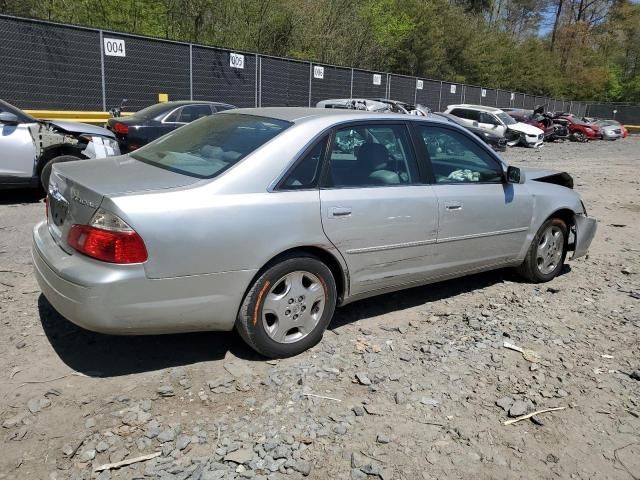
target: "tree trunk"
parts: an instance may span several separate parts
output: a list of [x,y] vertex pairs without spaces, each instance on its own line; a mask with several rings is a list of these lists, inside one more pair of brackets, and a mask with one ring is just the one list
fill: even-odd
[[555,50],[554,49],[559,22],[562,11],[563,4],[564,0],[558,0],[558,5],[556,13],[555,18],[552,34],[551,45],[551,51]]

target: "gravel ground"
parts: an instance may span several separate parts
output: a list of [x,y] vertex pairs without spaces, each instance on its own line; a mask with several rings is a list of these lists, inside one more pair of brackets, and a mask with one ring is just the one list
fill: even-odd
[[[551,283],[537,286],[519,282],[510,271],[498,271],[374,298],[340,309],[320,345],[293,359],[266,362],[247,348],[234,332],[144,337],[112,337],[80,330],[55,313],[40,294],[30,266],[30,229],[44,214],[43,204],[25,192],[0,193],[0,424],[0,478],[105,479],[366,479],[535,478],[640,479],[640,377],[632,378],[640,365],[640,194],[640,137],[613,142],[550,144],[539,151],[515,147],[504,155],[512,164],[562,169],[572,174],[591,215],[599,219],[599,230],[589,256],[569,263],[563,274]],[[101,473],[94,472],[97,466],[154,453],[157,458]],[[567,407],[507,426],[502,423],[511,417],[549,407]],[[536,353],[525,355],[503,348],[504,339]]]

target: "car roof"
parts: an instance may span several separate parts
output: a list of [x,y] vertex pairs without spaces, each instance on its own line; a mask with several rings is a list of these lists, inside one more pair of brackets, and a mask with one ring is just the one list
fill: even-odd
[[423,120],[431,120],[435,122],[448,124],[448,121],[430,116],[426,117],[395,113],[384,113],[361,110],[306,107],[264,107],[260,108],[244,108],[221,112],[222,115],[229,114],[243,114],[267,117],[297,123],[301,123],[314,120],[323,120],[341,122],[368,120],[370,119],[379,121],[390,120],[412,121]]
[[501,113],[504,111],[498,108],[480,105],[464,104],[458,104],[454,105],[448,105],[448,109],[458,108],[462,108],[480,111],[492,113]]

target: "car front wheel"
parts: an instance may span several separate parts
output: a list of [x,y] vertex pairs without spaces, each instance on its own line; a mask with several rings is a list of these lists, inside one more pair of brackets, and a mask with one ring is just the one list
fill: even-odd
[[568,238],[568,228],[564,221],[557,218],[553,218],[546,221],[540,228],[533,240],[527,253],[525,260],[518,269],[519,274],[527,280],[534,283],[540,283],[550,281],[558,275],[563,267],[567,252]]
[[236,327],[243,339],[255,350],[265,356],[273,358],[297,355],[311,347],[320,341],[335,311],[337,294],[335,281],[331,270],[317,258],[304,254],[286,257],[267,268],[255,281],[246,295],[237,318]]

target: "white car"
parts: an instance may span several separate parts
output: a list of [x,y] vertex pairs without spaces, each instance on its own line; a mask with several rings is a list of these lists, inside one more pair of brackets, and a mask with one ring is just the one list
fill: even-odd
[[463,104],[458,105],[449,105],[444,113],[450,114],[460,118],[464,123],[474,127],[480,128],[499,136],[506,136],[508,146],[514,146],[520,144],[530,147],[539,147],[544,142],[544,132],[540,129],[534,126],[524,123],[515,121],[512,117],[500,109],[491,107],[477,105]]

